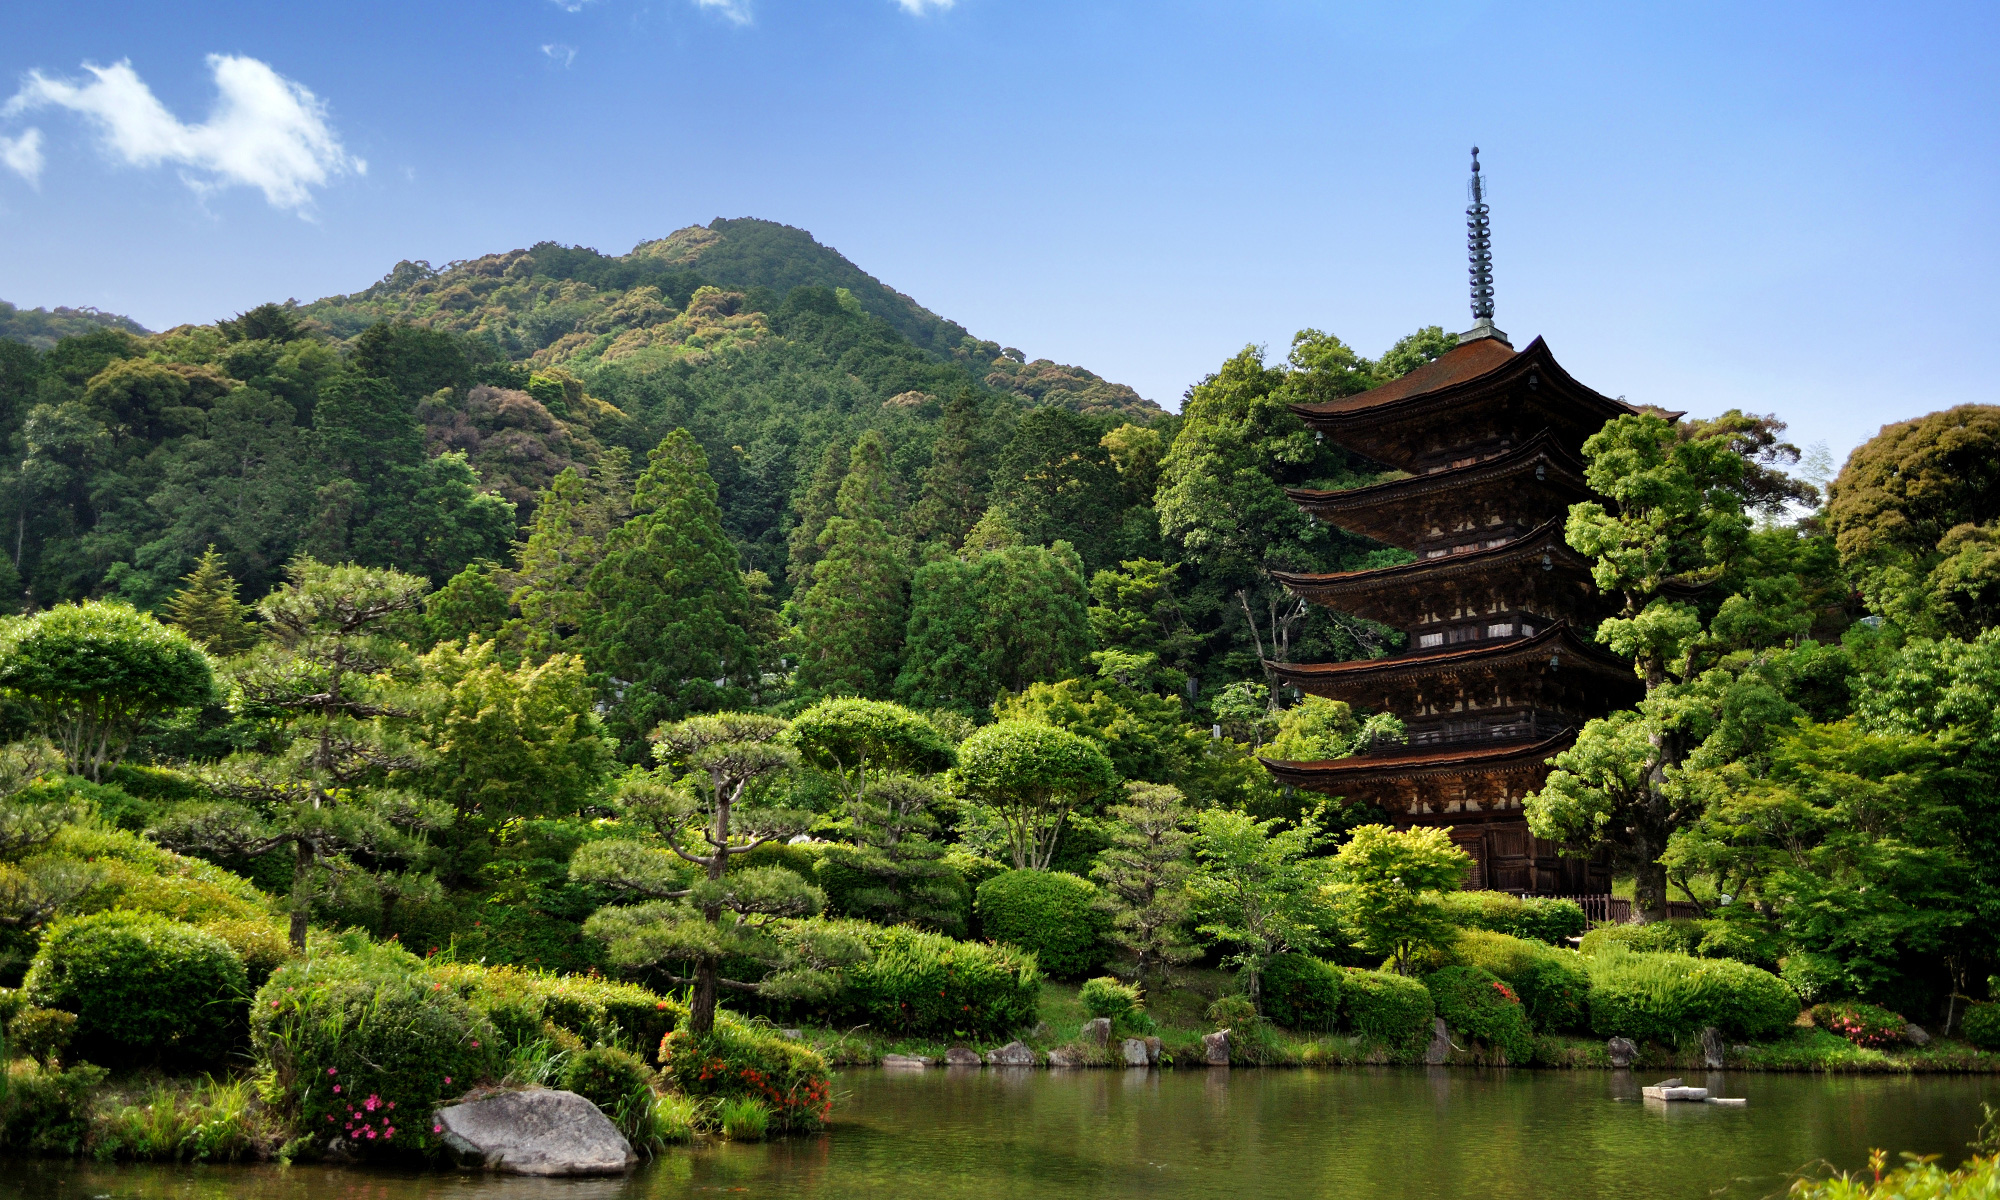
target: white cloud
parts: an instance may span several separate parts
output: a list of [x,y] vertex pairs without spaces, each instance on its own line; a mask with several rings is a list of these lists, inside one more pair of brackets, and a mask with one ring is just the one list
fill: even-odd
[[41,131],[36,128],[30,128],[15,138],[0,136],[0,163],[19,174],[31,184],[38,184],[39,176],[45,162],[41,150]]
[[894,0],[905,11],[913,15],[921,16],[933,10],[942,11],[952,8],[956,0]]
[[573,13],[581,11],[594,0],[551,0],[555,5],[565,11]]
[[566,69],[573,63],[577,55],[577,51],[575,47],[559,43],[550,43],[540,46],[541,52],[550,59]]
[[749,0],[693,0],[699,8],[716,12],[737,25],[748,25],[751,21],[751,16]]
[[83,114],[96,125],[107,153],[129,165],[143,167],[172,163],[203,175],[183,178],[199,192],[237,184],[258,187],[273,206],[298,209],[310,202],[310,190],[343,173],[365,174],[366,162],[348,155],[329,123],[324,104],[306,88],[277,74],[265,63],[247,57],[212,55],[207,58],[219,95],[207,122],[185,125],[162,105],[125,59],[108,67],[83,64],[93,79],[71,82],[30,72],[27,83],[4,107],[9,115],[50,105]]

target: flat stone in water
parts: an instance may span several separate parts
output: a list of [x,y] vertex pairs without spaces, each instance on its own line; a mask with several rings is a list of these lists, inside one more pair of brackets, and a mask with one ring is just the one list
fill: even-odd
[[572,1092],[538,1088],[494,1094],[439,1109],[434,1116],[446,1144],[464,1164],[520,1175],[549,1176],[612,1174],[623,1172],[638,1159],[627,1140],[594,1103]]

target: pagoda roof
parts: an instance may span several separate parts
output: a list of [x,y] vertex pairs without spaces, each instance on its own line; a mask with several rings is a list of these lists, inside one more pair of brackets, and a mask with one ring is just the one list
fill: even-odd
[[1387,482],[1343,490],[1286,489],[1287,497],[1321,520],[1393,545],[1407,545],[1423,539],[1420,531],[1413,536],[1410,525],[1422,515],[1414,510],[1423,499],[1444,494],[1464,495],[1467,491],[1495,485],[1510,485],[1519,477],[1537,471],[1534,482],[1564,506],[1592,495],[1584,476],[1584,464],[1546,429],[1519,446],[1465,467],[1442,469]]
[[1545,555],[1551,569],[1562,568],[1566,575],[1588,582],[1591,565],[1567,545],[1564,535],[1565,514],[1553,517],[1528,532],[1500,546],[1418,560],[1390,567],[1331,573],[1269,572],[1270,577],[1304,599],[1387,624],[1401,624],[1413,589],[1432,594],[1458,582],[1501,576],[1517,579],[1524,570],[1538,570]]
[[1567,729],[1545,739],[1496,743],[1470,742],[1423,747],[1409,747],[1383,753],[1366,753],[1339,759],[1297,762],[1259,758],[1267,770],[1282,782],[1315,791],[1336,793],[1346,786],[1388,779],[1422,778],[1426,776],[1505,773],[1538,769],[1547,759],[1575,742],[1576,731]]
[[1490,337],[1460,344],[1432,362],[1378,388],[1325,402],[1290,406],[1310,426],[1379,461],[1406,466],[1413,458],[1395,428],[1434,428],[1452,422],[1454,413],[1500,395],[1528,391],[1545,418],[1538,424],[1560,424],[1566,440],[1580,446],[1583,439],[1614,417],[1641,412],[1640,408],[1606,396],[1578,382],[1557,363],[1543,338],[1537,338],[1519,353]]
[[1621,681],[1634,691],[1640,686],[1628,661],[1581,639],[1570,621],[1559,621],[1530,637],[1467,643],[1436,649],[1375,658],[1313,664],[1264,663],[1277,680],[1329,698],[1342,698],[1334,692],[1371,693],[1383,684],[1483,672],[1554,659],[1564,668],[1585,670],[1605,679],[1612,686]]

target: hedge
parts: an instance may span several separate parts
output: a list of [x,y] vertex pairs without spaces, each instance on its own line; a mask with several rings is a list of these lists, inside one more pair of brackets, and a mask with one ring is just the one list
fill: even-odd
[[1052,978],[1082,978],[1096,969],[1105,957],[1104,940],[1109,917],[1096,906],[1099,890],[1088,881],[1071,874],[1031,870],[1009,870],[990,879],[979,886],[974,903],[983,934],[991,940],[1008,943],[1035,954],[1041,971]]
[[1431,1035],[1435,1011],[1430,992],[1419,981],[1393,974],[1359,968],[1341,968],[1342,1011],[1344,1024],[1358,1034],[1401,1051],[1415,1050]]
[[1754,1038],[1775,1034],[1794,1022],[1800,1009],[1795,993],[1772,973],[1728,959],[1698,959],[1679,954],[1630,952],[1612,946],[1587,959],[1591,978],[1590,1008],[1592,1029],[1599,1035],[1674,1042],[1712,1025],[1731,1037]]
[[687,1015],[684,1004],[636,985],[583,976],[554,974],[510,966],[492,967],[454,963],[429,966],[424,973],[485,1016],[505,1044],[517,1044],[541,1037],[550,1026],[590,1044],[620,1047],[645,1056]]
[[113,1068],[151,1062],[212,1064],[226,1057],[237,1041],[248,991],[243,961],[226,941],[207,931],[150,913],[107,912],[63,920],[49,930],[26,976],[22,990],[32,1004],[75,1012],[78,1018],[70,1044],[71,1057]]
[[1005,1034],[1036,1020],[1042,980],[1035,958],[1013,946],[969,942],[906,926],[883,927],[863,921],[827,922],[862,942],[872,954],[868,960],[845,969],[840,992],[815,1011],[823,1021],[839,1024],[866,1022],[880,1030],[906,1035],[981,1038]]
[[1851,1001],[1815,1005],[1809,1011],[1814,1025],[1864,1047],[1879,1048],[1900,1044],[1906,1039],[1907,1021],[1901,1015],[1874,1005]]
[[1642,924],[1630,923],[1602,924],[1590,930],[1584,937],[1581,944],[1582,953],[1593,956],[1608,949],[1622,949],[1644,953],[1675,953],[1695,955],[1703,940],[1704,932],[1699,921],[1691,919],[1673,919]]
[[1983,1050],[2000,1052],[2000,1003],[1975,1003],[1970,1006],[1962,1020],[1960,1028],[1962,1036],[1973,1045]]
[[268,1075],[266,1098],[295,1129],[314,1141],[343,1135],[354,1152],[374,1156],[404,1151],[432,1151],[440,1145],[428,1119],[435,1106],[499,1076],[503,1068],[501,1036],[492,1021],[455,988],[425,972],[423,962],[399,948],[372,944],[356,934],[339,938],[337,951],[282,965],[258,993],[251,1007],[252,1045],[258,1064]]
[[829,1068],[819,1053],[803,1042],[786,1038],[767,1026],[746,1024],[732,1014],[718,1011],[716,1025],[707,1036],[680,1030],[665,1035],[658,1050],[661,1069],[680,1093],[693,1097],[726,1099],[752,1097],[762,1100],[769,1109],[771,1127],[781,1130],[813,1131],[822,1127],[831,1108]]
[[1577,903],[1571,900],[1541,897],[1520,898],[1501,892],[1481,890],[1445,893],[1442,900],[1450,920],[1464,928],[1481,929],[1559,946],[1568,938],[1583,934],[1587,925],[1586,915]]
[[1470,929],[1462,930],[1449,955],[1457,964],[1483,968],[1507,983],[1518,996],[1533,1027],[1544,1035],[1587,1028],[1590,979],[1585,959],[1579,952],[1496,932]]
[[1338,1022],[1342,994],[1340,970],[1318,958],[1303,954],[1289,953],[1275,956],[1265,965],[1260,981],[1260,992],[1263,1014],[1276,1024],[1289,1029],[1330,1029]]
[[1502,1051],[1510,1062],[1525,1065],[1533,1055],[1533,1038],[1527,1013],[1515,991],[1497,975],[1479,966],[1446,967],[1427,976],[1424,983],[1432,998],[1437,1016],[1453,1031],[1485,1042]]

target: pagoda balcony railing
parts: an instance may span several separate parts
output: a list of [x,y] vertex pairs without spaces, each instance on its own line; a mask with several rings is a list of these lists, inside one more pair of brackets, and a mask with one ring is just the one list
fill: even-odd
[[1573,720],[1552,714],[1529,713],[1514,719],[1498,722],[1462,721],[1416,728],[1401,736],[1377,735],[1362,753],[1391,753],[1412,748],[1473,745],[1510,741],[1541,741],[1573,729],[1577,726]]

